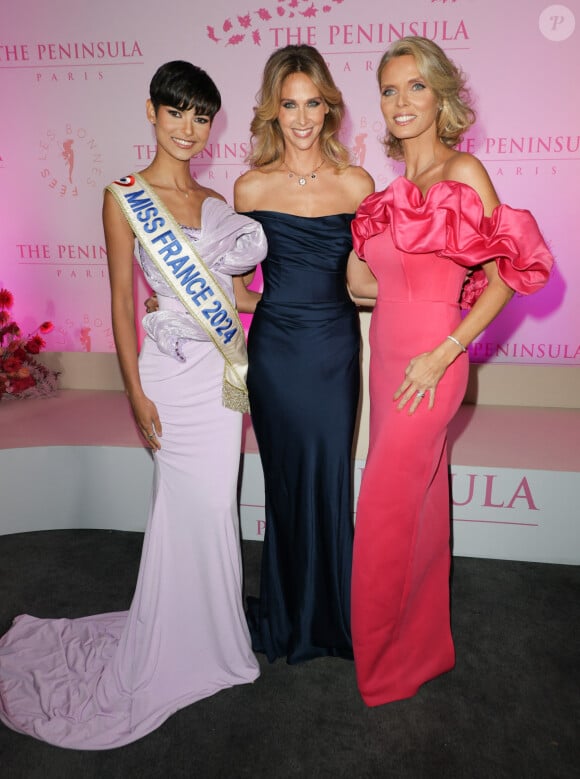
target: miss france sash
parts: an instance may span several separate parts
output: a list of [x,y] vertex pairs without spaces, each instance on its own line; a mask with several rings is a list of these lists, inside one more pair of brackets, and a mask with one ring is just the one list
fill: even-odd
[[142,177],[135,173],[115,181],[106,187],[115,198],[138,240],[164,279],[188,312],[210,337],[225,360],[222,390],[222,402],[225,407],[242,412],[249,411],[248,391],[246,386],[247,358],[245,336],[237,311],[204,263],[193,244]]

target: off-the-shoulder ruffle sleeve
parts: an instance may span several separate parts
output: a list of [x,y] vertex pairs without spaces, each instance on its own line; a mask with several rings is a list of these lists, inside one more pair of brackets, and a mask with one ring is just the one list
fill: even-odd
[[237,213],[226,203],[216,198],[208,198],[203,202],[202,219],[202,233],[195,247],[208,266],[228,275],[240,275],[252,269],[265,258],[267,251],[267,241],[261,224],[247,216]]
[[476,191],[461,182],[443,181],[432,186],[424,198],[419,188],[401,176],[382,192],[371,195],[362,202],[352,223],[353,245],[358,256],[364,259],[366,241],[390,228],[394,245],[401,251],[412,253],[434,253],[473,270],[464,288],[462,302],[463,307],[470,307],[488,283],[484,273],[478,266],[491,259],[495,259],[500,276],[509,287],[521,294],[529,294],[543,287],[548,279],[554,260],[530,211],[514,209],[506,205],[499,205],[489,218],[484,215],[482,203]]

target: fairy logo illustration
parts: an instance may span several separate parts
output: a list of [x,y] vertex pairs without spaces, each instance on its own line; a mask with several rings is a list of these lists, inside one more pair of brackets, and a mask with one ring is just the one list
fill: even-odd
[[364,167],[366,156],[367,147],[366,143],[367,133],[361,132],[354,137],[354,144],[351,149],[352,156],[355,163]]
[[72,139],[68,139],[63,142],[63,147],[62,156],[65,162],[65,166],[68,172],[68,180],[71,185],[73,182],[72,175],[74,167],[74,150],[73,148],[74,142]]
[[38,158],[42,166],[40,174],[50,188],[61,197],[77,197],[84,188],[96,188],[102,175],[102,156],[95,139],[85,128],[67,124],[57,129],[49,128],[40,142]]

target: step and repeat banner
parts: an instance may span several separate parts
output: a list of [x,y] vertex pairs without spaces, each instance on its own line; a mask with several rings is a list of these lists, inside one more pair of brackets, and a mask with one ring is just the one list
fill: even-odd
[[[342,137],[357,164],[365,166],[383,189],[402,169],[384,156],[376,65],[389,43],[405,35],[420,34],[435,40],[466,72],[479,118],[460,146],[483,160],[503,202],[533,211],[558,262],[549,287],[533,298],[516,298],[470,350],[475,362],[554,365],[580,365],[578,314],[580,307],[580,232],[577,225],[580,196],[580,105],[577,82],[580,71],[579,0],[554,5],[542,0],[335,0],[216,0],[207,4],[178,0],[164,6],[150,0],[52,0],[3,2],[0,9],[0,79],[3,111],[0,126],[0,186],[2,194],[2,229],[0,233],[0,285],[14,293],[14,316],[25,331],[48,319],[57,326],[46,339],[50,351],[113,351],[107,268],[101,221],[102,189],[114,178],[145,167],[155,154],[154,138],[144,113],[150,78],[160,63],[184,58],[206,68],[221,90],[224,107],[216,118],[207,150],[191,163],[194,176],[231,199],[233,182],[245,169],[249,142],[249,125],[264,63],[274,49],[294,42],[315,45],[324,55],[349,107]],[[147,287],[139,279],[136,292],[144,300]]]
[[[580,486],[580,473],[527,468],[501,468],[490,463],[488,467],[469,465],[454,462],[453,457],[450,465],[453,555],[458,556],[477,557],[578,565],[580,561],[580,548],[578,542],[577,497]],[[247,453],[243,456],[240,485],[240,516],[243,539],[263,541],[266,527],[264,482],[259,454]],[[354,460],[354,489],[353,508],[356,522],[356,507],[365,460]]]
[[[110,446],[60,446],[0,450],[0,492],[2,499],[0,534],[79,528],[94,528],[143,532],[146,526],[153,473],[152,459],[145,448]],[[580,548],[578,543],[577,498],[580,487],[580,473],[514,468],[485,467],[452,463],[450,468],[453,490],[453,555],[576,565],[580,564]],[[263,541],[266,524],[263,475],[258,453],[246,452],[243,458],[240,479],[240,516],[242,537],[246,540]],[[34,474],[34,487],[23,502],[21,491],[11,488],[21,481],[23,473]],[[356,505],[364,461],[354,462],[354,485],[353,510]]]

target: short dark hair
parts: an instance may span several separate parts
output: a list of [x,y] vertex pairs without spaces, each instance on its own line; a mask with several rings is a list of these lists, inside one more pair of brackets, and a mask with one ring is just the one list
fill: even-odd
[[197,114],[208,116],[213,119],[221,107],[221,95],[216,85],[207,73],[202,68],[185,61],[178,60],[166,63],[160,66],[152,78],[150,85],[150,98],[156,112],[161,104],[170,106],[179,110],[188,110],[194,108]]

